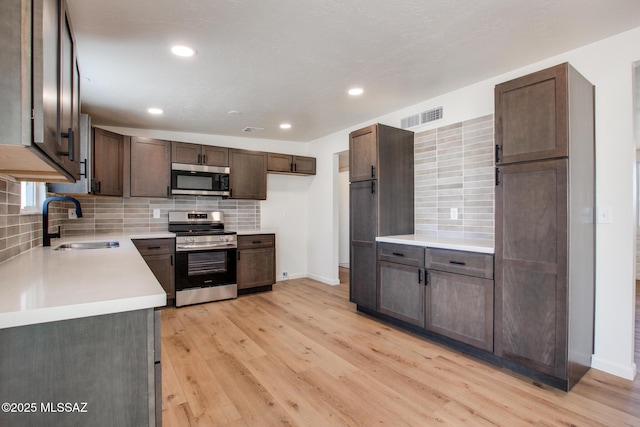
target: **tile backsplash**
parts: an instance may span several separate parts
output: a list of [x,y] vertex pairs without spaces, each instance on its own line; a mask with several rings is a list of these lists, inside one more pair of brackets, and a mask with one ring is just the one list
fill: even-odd
[[[225,228],[236,230],[252,230],[260,227],[260,202],[249,200],[232,200],[213,197],[179,196],[167,199],[141,198],[97,197],[83,195],[75,197],[81,202],[83,214],[82,218],[72,220],[67,218],[69,208],[73,208],[74,204],[70,202],[55,202],[49,205],[49,232],[55,232],[60,225],[63,236],[111,233],[139,233],[168,230],[168,212],[172,210],[213,210],[225,212]],[[42,214],[25,215],[20,213],[21,183],[0,177],[0,263],[30,249],[42,245]],[[159,209],[160,218],[153,218],[154,209]]]
[[34,247],[39,246],[42,242],[41,237],[42,217],[40,214],[28,215],[20,215],[21,198],[20,191],[21,187],[20,183],[0,178],[0,262],[4,261]]
[[[173,198],[162,199],[152,198],[138,198],[98,197],[83,196],[77,197],[81,204],[84,217],[77,219],[63,219],[64,236],[112,233],[140,233],[162,231],[168,231],[168,212],[175,210],[188,210],[221,211],[225,214],[225,228],[233,230],[246,230],[260,228],[260,201],[244,200],[232,200],[213,197],[177,196]],[[64,202],[64,216],[67,209],[74,207],[72,203]],[[159,218],[154,218],[153,213],[156,208],[159,212]]]
[[[419,235],[494,240],[494,137],[493,114],[482,117],[415,134],[414,157],[415,183],[415,233]],[[458,219],[451,219],[456,213]]]

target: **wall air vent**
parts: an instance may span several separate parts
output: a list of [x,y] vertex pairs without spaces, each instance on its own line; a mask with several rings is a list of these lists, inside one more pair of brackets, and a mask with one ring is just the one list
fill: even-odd
[[422,112],[401,119],[401,128],[405,129],[425,124],[434,121],[438,120],[443,118],[443,106],[435,108]]
[[401,119],[401,127],[402,129],[406,129],[411,127],[418,126],[420,123],[420,114],[414,114],[414,115],[407,117]]
[[265,128],[255,127],[245,127],[243,130],[243,132],[262,132],[264,129]]

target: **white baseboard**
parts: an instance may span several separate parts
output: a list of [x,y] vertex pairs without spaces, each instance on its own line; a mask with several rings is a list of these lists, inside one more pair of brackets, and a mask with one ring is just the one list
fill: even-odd
[[339,285],[340,283],[339,279],[330,279],[323,277],[311,274],[306,276],[307,277],[326,284],[334,286]]
[[632,381],[636,378],[637,368],[635,363],[631,363],[630,365],[623,365],[615,363],[602,359],[593,354],[591,362],[591,367],[622,378]]

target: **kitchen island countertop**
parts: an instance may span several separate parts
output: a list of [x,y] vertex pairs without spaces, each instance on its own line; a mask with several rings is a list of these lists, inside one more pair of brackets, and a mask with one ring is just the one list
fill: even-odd
[[[0,264],[0,328],[6,328],[150,308],[166,305],[166,294],[130,239],[151,238],[174,238],[173,232],[108,234],[85,236],[75,236],[52,240],[51,247],[36,247]],[[58,245],[71,242],[108,241],[119,241],[119,248],[54,250]]]
[[382,242],[420,246],[437,249],[442,249],[457,250],[490,254],[494,254],[495,250],[493,240],[482,240],[464,239],[441,237],[428,236],[411,234],[412,235],[400,235],[376,237],[376,241]]

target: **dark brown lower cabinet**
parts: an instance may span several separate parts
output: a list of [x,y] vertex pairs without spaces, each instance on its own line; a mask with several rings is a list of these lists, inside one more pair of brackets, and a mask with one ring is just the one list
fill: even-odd
[[378,277],[379,281],[378,298],[378,311],[384,314],[417,326],[425,327],[425,303],[425,295],[424,272],[422,268],[413,266],[394,263],[383,261],[379,261],[378,266]]
[[494,313],[494,257],[490,254],[453,250],[427,248],[425,252],[425,265],[427,269],[426,310],[426,329],[467,344],[489,351],[493,351]]
[[376,287],[376,239],[378,217],[377,210],[378,200],[377,181],[368,181],[354,182],[350,183],[350,301],[358,305],[375,310],[377,306]]
[[0,401],[21,405],[24,410],[15,412],[0,411],[0,425],[5,426],[161,426],[160,347],[160,315],[154,308],[133,311],[0,329]]
[[495,354],[539,371],[565,380],[567,373],[567,199],[567,159],[551,160],[500,166],[500,184],[496,189],[496,326]]
[[494,280],[432,270],[427,270],[428,282],[426,289],[426,329],[454,339],[493,352],[493,295]]
[[242,235],[238,236],[237,247],[237,281],[238,293],[242,294],[257,291],[270,290],[275,281],[275,234],[255,234],[253,235]]
[[167,300],[175,300],[175,239],[171,238],[162,238],[160,239],[134,239],[133,242],[136,247],[155,276],[167,294]]
[[377,310],[381,313],[405,322],[421,327],[425,326],[425,294],[424,247],[378,242],[377,247]]

